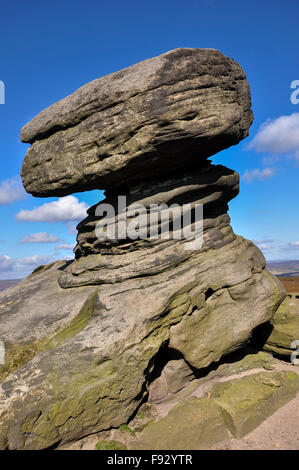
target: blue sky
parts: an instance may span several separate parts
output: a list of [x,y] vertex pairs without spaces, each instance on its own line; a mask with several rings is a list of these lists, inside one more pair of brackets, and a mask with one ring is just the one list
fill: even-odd
[[[47,106],[71,93],[89,81],[177,47],[200,47],[215,48],[239,62],[244,69],[250,82],[255,119],[248,138],[240,144],[213,157],[214,162],[223,164],[238,171],[241,177],[240,195],[230,203],[230,214],[235,232],[253,240],[260,246],[267,259],[299,259],[298,177],[299,173],[299,105],[291,102],[290,96],[299,97],[291,83],[299,79],[298,28],[299,3],[294,0],[264,0],[245,2],[234,0],[169,0],[145,2],[139,1],[64,0],[45,2],[34,0],[0,0],[0,79],[5,85],[5,104],[0,104],[0,150],[1,162],[0,185],[0,210],[1,222],[0,245],[0,279],[19,278],[29,273],[37,265],[56,259],[73,256],[70,248],[75,242],[75,226],[88,206],[97,202],[103,194],[98,191],[76,194],[61,202],[57,198],[41,199],[27,195],[23,192],[18,179],[20,168],[28,146],[20,142],[19,135],[21,127]],[[28,221],[28,212],[55,200],[56,204],[33,213],[39,221]]]

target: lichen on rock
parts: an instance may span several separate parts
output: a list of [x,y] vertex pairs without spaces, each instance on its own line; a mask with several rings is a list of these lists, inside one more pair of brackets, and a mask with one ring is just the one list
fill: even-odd
[[[16,286],[0,294],[0,339],[18,351],[4,370],[0,387],[0,446],[11,449],[44,449],[125,425],[147,399],[161,366],[160,361],[165,351],[175,353],[182,363],[163,364],[167,393],[177,393],[200,372],[247,344],[256,328],[271,319],[286,295],[279,281],[266,271],[264,257],[256,246],[233,232],[228,214],[228,204],[239,192],[238,173],[221,165],[213,165],[207,158],[239,142],[248,135],[252,117],[249,85],[242,69],[236,62],[215,50],[186,48],[175,50],[94,81],[42,112],[22,129],[22,140],[31,144],[24,161],[21,173],[25,189],[35,196],[59,196],[97,188],[106,190],[106,199],[88,210],[87,217],[79,224],[74,260],[58,262],[37,270]],[[117,203],[119,194],[127,197],[126,210],[133,204],[142,204],[147,214],[152,204],[158,204],[161,218],[165,204],[190,205],[192,215],[196,204],[203,206],[203,244],[194,250],[185,249],[186,240],[176,238],[173,223],[175,215],[170,216],[170,238],[118,239],[98,239],[96,232],[101,204],[109,204],[116,210],[116,225],[122,222]],[[213,404],[210,412],[215,419],[211,428],[221,439],[226,433],[219,407]],[[203,413],[203,424],[209,421],[203,406],[192,401],[188,402],[189,412]],[[115,444],[103,443],[98,447],[105,448]],[[192,445],[203,445],[196,438]],[[163,231],[159,221],[158,236]]]

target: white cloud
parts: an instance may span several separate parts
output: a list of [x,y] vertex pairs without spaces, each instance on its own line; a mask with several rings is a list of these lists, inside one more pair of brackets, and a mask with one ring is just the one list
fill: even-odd
[[10,271],[13,270],[14,266],[14,260],[8,256],[4,255],[0,255],[0,272],[6,271]]
[[247,148],[256,150],[256,151],[261,152],[279,154],[291,154],[299,164],[299,113],[293,113],[292,115],[286,116],[280,116],[279,118],[272,120],[268,120],[260,126],[258,132]]
[[20,239],[21,244],[22,243],[54,243],[59,241],[59,239],[57,236],[44,232],[37,232],[39,233],[35,233],[27,235]]
[[252,171],[246,170],[246,171],[243,175],[243,180],[247,183],[251,183],[251,182],[256,180],[261,181],[274,176],[276,172],[276,168],[266,168],[262,170],[256,169],[250,170]]
[[272,243],[276,241],[272,239],[263,239],[261,240],[254,240],[253,239],[254,243],[258,244],[271,243]]
[[265,166],[272,165],[280,161],[282,157],[277,155],[271,155],[269,156],[265,156],[262,158],[262,162]]
[[68,196],[63,198],[60,198],[56,201],[44,204],[31,210],[22,210],[16,215],[16,219],[20,221],[43,222],[49,222],[70,221],[79,220],[86,217],[86,213],[88,206],[83,202],[80,203],[76,197],[72,196]]
[[56,260],[56,258],[49,256],[34,255],[29,257],[21,258],[12,258],[6,255],[0,255],[0,279],[4,279],[23,278],[33,271],[37,266],[42,265],[48,264]]
[[[31,256],[22,258],[12,258],[6,255],[0,255],[0,279],[17,279],[23,278],[30,274],[35,268],[41,265],[46,265],[56,261],[60,258],[58,256],[36,255]],[[65,256],[64,259],[71,260],[75,257],[73,256]]]
[[31,267],[41,265],[48,264],[54,261],[54,259],[52,256],[34,255],[33,256],[17,259],[15,262],[15,269],[18,270],[23,267],[25,266],[29,266]]
[[264,239],[262,240],[253,240],[253,241],[262,251],[266,251],[274,249],[273,248],[273,243],[276,241],[272,239]]
[[286,250],[298,250],[299,248],[299,241],[294,241],[296,242],[291,242],[287,244],[280,247],[281,249]]
[[5,180],[0,183],[0,205],[5,205],[10,204],[16,201],[25,199],[27,195],[24,189],[20,179],[17,175],[15,177]]
[[73,244],[63,243],[59,245],[55,248],[58,252],[58,250],[73,250],[74,246]]
[[72,235],[76,235],[77,233],[77,228],[76,228],[78,224],[78,221],[74,222],[67,222],[66,224],[68,228],[69,233]]
[[0,279],[4,279],[23,278],[33,271],[33,269],[42,264],[47,264],[55,260],[53,257],[47,256],[41,256],[35,255],[31,257],[19,259],[15,259],[10,257],[6,255],[0,255]]
[[272,249],[272,246],[265,243],[260,243],[262,244],[257,244],[261,251],[262,250],[267,250]]

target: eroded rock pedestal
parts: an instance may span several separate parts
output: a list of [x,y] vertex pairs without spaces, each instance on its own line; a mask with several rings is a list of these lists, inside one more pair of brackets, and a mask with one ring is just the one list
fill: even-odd
[[[90,434],[118,427],[130,421],[142,403],[147,400],[162,364],[167,367],[166,392],[178,390],[212,364],[247,344],[257,326],[270,320],[286,295],[278,280],[266,270],[263,255],[253,243],[235,235],[230,226],[227,203],[238,194],[238,174],[220,165],[212,165],[206,158],[247,136],[252,119],[249,87],[240,65],[214,49],[178,49],[90,83],[44,111],[22,130],[22,140],[32,143],[23,164],[22,177],[26,191],[38,196],[59,196],[94,188],[106,189],[106,201],[117,210],[117,195],[126,195],[127,204],[139,203],[149,210],[151,204],[190,204],[192,213],[196,204],[203,204],[203,244],[196,249],[185,249],[192,240],[176,239],[172,230],[168,239],[147,237],[143,239],[99,240],[95,230],[99,219],[95,207],[89,209],[87,218],[79,224],[75,260],[71,262],[61,261],[39,269],[19,284],[0,295],[0,338],[6,345],[6,364],[1,369],[0,408],[0,442],[3,449],[41,449],[79,439]],[[180,363],[173,363],[173,354]]]

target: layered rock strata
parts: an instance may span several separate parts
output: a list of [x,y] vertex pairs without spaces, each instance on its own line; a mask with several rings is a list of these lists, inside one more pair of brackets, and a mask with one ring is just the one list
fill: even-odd
[[235,144],[248,135],[248,130],[252,120],[249,86],[242,68],[235,61],[212,49],[197,49],[188,48],[174,50],[94,81],[82,87],[74,93],[43,111],[21,130],[21,141],[31,143],[22,167],[22,178],[26,190],[36,196],[58,196],[91,189],[131,186],[133,182],[170,173],[177,168],[190,167],[221,150]]
[[[238,174],[220,165],[213,165],[206,158],[238,142],[247,136],[252,119],[249,86],[243,71],[237,63],[212,49],[178,49],[90,83],[44,111],[22,129],[22,140],[31,143],[22,167],[22,178],[26,190],[36,196],[60,196],[90,189],[106,189],[106,200],[89,209],[87,218],[79,224],[75,260],[58,262],[39,269],[15,287],[0,294],[0,338],[7,347],[6,364],[0,370],[0,444],[5,449],[44,449],[127,423],[144,401],[161,365],[172,352],[181,358],[180,379],[167,387],[179,389],[194,376],[204,372],[205,368],[246,344],[257,327],[271,319],[285,295],[280,282],[265,269],[265,258],[253,243],[233,234],[227,210],[229,201],[238,194]],[[163,237],[165,205],[188,206],[189,216],[187,227],[196,228],[196,207],[203,206],[202,237],[194,229],[194,236],[178,238],[176,229],[177,211],[170,212],[168,238]],[[109,204],[116,214],[106,224],[125,228],[125,237],[99,237],[97,229],[104,219],[103,204]],[[145,214],[139,229],[144,236],[131,239],[128,230],[134,216],[128,212],[132,205],[144,207]],[[151,237],[149,221],[151,205],[156,205],[157,237]],[[119,208],[119,195],[125,196],[125,207]],[[129,215],[123,223],[123,214]]]

